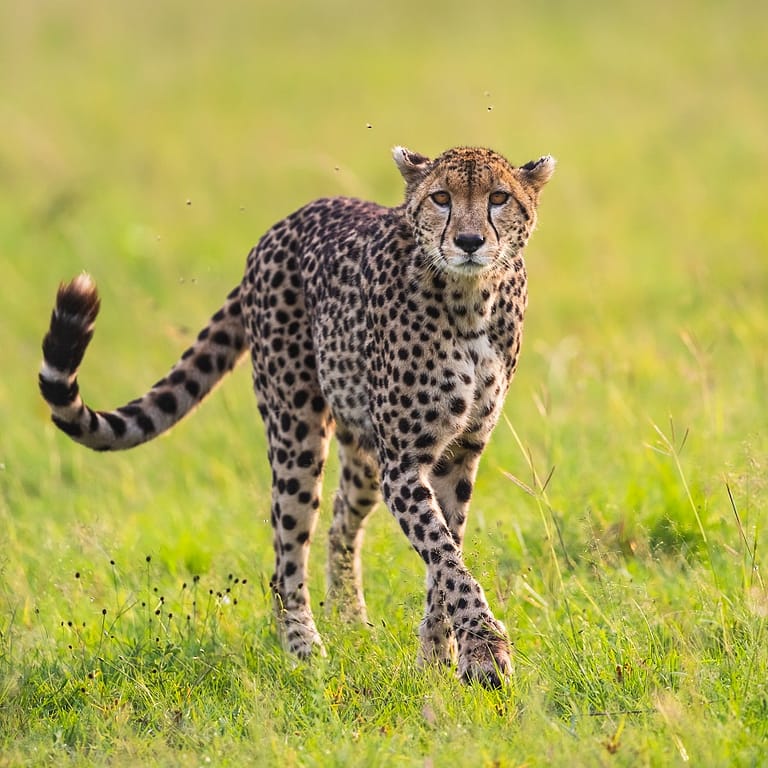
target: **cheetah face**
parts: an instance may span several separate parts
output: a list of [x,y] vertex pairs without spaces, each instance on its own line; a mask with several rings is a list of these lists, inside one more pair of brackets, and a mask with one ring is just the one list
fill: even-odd
[[549,155],[518,168],[490,149],[460,148],[450,150],[433,161],[401,147],[393,149],[394,159],[407,183],[406,196],[407,215],[427,268],[470,279],[480,279],[510,269],[514,258],[522,251],[535,224],[539,193],[554,171],[555,161]]

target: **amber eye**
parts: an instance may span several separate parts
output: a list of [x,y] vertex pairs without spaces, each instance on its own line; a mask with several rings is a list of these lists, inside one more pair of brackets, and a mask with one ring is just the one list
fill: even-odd
[[436,191],[430,196],[434,203],[441,207],[445,207],[449,205],[451,200],[449,192],[444,191]]
[[509,199],[510,195],[503,191],[497,191],[490,194],[489,199],[490,204],[496,206],[500,206],[506,203]]

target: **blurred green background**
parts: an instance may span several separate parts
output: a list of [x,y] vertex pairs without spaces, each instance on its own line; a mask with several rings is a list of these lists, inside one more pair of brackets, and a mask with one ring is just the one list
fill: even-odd
[[[268,467],[246,366],[175,434],[127,456],[92,456],[54,432],[35,386],[40,344],[57,282],[84,269],[95,275],[103,295],[103,312],[80,382],[93,407],[113,407],[139,394],[164,372],[241,276],[245,253],[270,224],[316,196],[347,194],[398,204],[403,187],[389,156],[394,143],[433,155],[455,144],[490,145],[518,164],[550,152],[560,165],[542,200],[539,229],[529,246],[530,304],[523,359],[506,409],[542,477],[556,465],[549,493],[577,550],[597,532],[617,530],[626,551],[671,529],[681,542],[697,531],[668,461],[646,447],[658,441],[653,425],[689,436],[685,451],[697,502],[715,527],[730,520],[724,481],[729,479],[747,512],[765,504],[768,271],[766,202],[768,57],[765,4],[754,2],[549,3],[357,2],[103,3],[4,3],[0,9],[0,224],[3,375],[0,379],[0,444],[3,550],[9,589],[29,601],[44,599],[50,574],[116,551],[129,559],[160,550],[170,569],[202,570],[223,560],[267,574],[271,558],[267,520]],[[507,558],[512,569],[526,558],[508,523],[536,538],[540,524],[529,497],[501,478],[500,468],[530,482],[527,460],[501,424],[481,473],[469,559]],[[383,513],[373,525],[371,559],[382,585],[400,580],[387,566],[398,557],[412,576],[403,591],[420,590],[420,567]]]

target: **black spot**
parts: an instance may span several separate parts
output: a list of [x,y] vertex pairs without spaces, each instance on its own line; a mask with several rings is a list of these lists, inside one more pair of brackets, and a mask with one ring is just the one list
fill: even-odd
[[466,401],[460,397],[454,397],[450,402],[450,412],[456,415],[460,415],[466,411],[467,407]]
[[197,369],[203,373],[211,373],[213,369],[212,361],[210,355],[206,354],[200,354],[195,358],[194,363]]
[[279,288],[284,281],[285,277],[285,273],[281,270],[277,270],[274,274],[270,282],[271,288],[275,289]]
[[191,396],[195,398],[199,395],[200,391],[200,386],[198,382],[191,379],[186,381],[184,386],[186,390]]
[[76,399],[79,391],[77,381],[73,381],[71,385],[63,381],[52,381],[44,378],[40,374],[39,383],[41,394],[48,403],[55,406],[61,406],[68,405]]
[[170,383],[176,385],[181,383],[186,380],[186,372],[183,370],[177,370],[172,372],[169,378]]
[[430,499],[432,495],[429,489],[423,486],[417,486],[413,491],[413,496],[414,500],[418,502]]
[[338,442],[342,445],[348,445],[352,444],[354,440],[354,436],[351,432],[341,431],[337,431],[336,436]]
[[307,468],[311,466],[315,457],[311,451],[303,451],[298,457],[296,462],[298,467]]
[[451,463],[447,457],[443,456],[437,462],[432,469],[432,473],[437,477],[445,476],[450,473],[451,469]]
[[424,432],[418,436],[413,445],[417,448],[426,448],[431,446],[435,444],[436,440],[435,436],[429,433]]
[[300,489],[300,484],[298,480],[294,478],[292,478],[287,481],[285,486],[285,490],[289,495],[293,495],[297,494]]
[[467,479],[462,479],[457,484],[455,488],[457,500],[464,503],[470,501],[472,490],[472,485]]
[[229,335],[226,331],[220,330],[214,333],[212,337],[212,341],[216,344],[224,346],[230,346],[231,340]]
[[309,396],[306,390],[299,390],[295,392],[293,399],[293,403],[296,408],[300,408],[304,406],[307,401]]
[[283,528],[287,530],[293,530],[296,526],[296,519],[292,516],[288,514],[284,514],[281,519],[281,523]]
[[176,397],[171,391],[166,391],[157,394],[154,398],[157,407],[163,412],[169,414],[175,414],[178,406]]
[[135,421],[144,434],[147,435],[155,432],[155,425],[151,418],[143,412],[139,412],[135,417]]
[[61,430],[71,437],[80,437],[82,434],[82,427],[77,423],[71,423],[57,417],[53,414],[52,419],[53,423]]
[[126,432],[126,423],[123,418],[113,413],[107,412],[100,412],[100,414],[109,424],[116,438],[122,437]]

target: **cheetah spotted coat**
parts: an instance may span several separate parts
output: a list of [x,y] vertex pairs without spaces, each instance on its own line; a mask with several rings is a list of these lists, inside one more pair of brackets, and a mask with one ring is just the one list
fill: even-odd
[[482,589],[463,563],[462,548],[468,508],[479,459],[495,425],[518,360],[527,295],[523,250],[535,224],[539,193],[555,168],[550,156],[516,168],[494,151],[457,147],[432,160],[398,146],[393,156],[406,182],[405,204],[392,208],[346,198],[316,200],[273,226],[249,254],[244,278],[167,375],[141,397],[113,411],[94,411],[79,395],[77,371],[90,340],[100,303],[95,286],[85,274],[60,287],[44,344],[39,384],[57,426],[73,439],[95,450],[127,449],[158,436],[192,410],[248,351],[258,405],[267,433],[273,480],[271,510],[275,555],[272,585],[281,640],[290,652],[302,658],[324,649],[311,612],[307,573],[309,547],[317,519],[324,465],[334,429],[342,468],[329,536],[328,597],[346,617],[366,620],[360,557],[365,519],[382,498],[427,568],[427,606],[420,630],[420,661],[457,662],[461,678],[497,687],[510,672],[510,644],[504,627],[493,615]]

